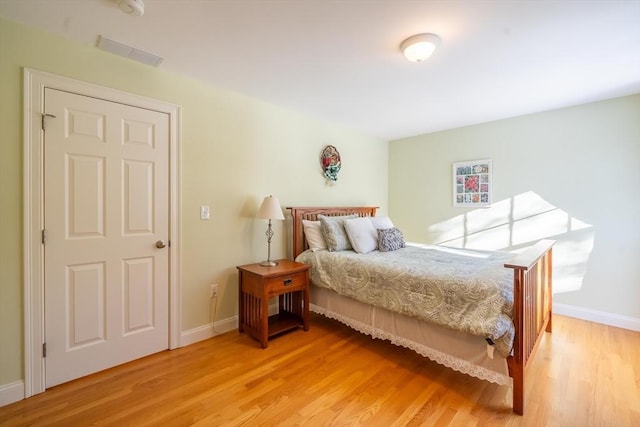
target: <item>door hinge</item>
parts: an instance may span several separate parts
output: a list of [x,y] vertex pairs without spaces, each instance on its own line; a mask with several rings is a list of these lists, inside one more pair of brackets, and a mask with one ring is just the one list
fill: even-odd
[[46,244],[47,236],[47,234],[46,229],[43,229],[41,235],[41,241],[43,245]]
[[43,343],[42,348],[42,357],[45,358],[46,358],[46,343],[47,342]]
[[45,120],[47,116],[48,117],[56,118],[56,116],[52,114],[41,114],[41,128],[42,130],[46,130],[46,124]]

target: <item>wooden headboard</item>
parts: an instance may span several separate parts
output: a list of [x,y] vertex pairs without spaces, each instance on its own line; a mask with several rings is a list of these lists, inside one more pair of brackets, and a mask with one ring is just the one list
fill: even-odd
[[356,214],[361,217],[369,216],[374,218],[378,207],[287,207],[291,212],[292,220],[293,260],[308,247],[304,236],[302,220],[309,220],[316,221],[319,214],[330,216],[337,216],[351,214]]

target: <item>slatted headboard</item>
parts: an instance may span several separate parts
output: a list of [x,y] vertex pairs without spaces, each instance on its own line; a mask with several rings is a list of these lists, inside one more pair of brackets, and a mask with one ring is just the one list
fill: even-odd
[[304,236],[302,220],[317,220],[317,215],[336,216],[352,214],[356,214],[361,217],[369,216],[374,218],[378,207],[287,207],[291,212],[293,227],[292,233],[293,243],[293,260],[308,247],[306,240]]

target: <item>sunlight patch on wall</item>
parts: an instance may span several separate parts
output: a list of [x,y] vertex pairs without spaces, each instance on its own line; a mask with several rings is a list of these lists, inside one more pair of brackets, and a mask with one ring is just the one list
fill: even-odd
[[557,241],[554,247],[554,293],[559,293],[579,290],[587,270],[588,260],[594,244],[594,230],[593,226],[573,217],[568,213],[548,202],[534,192],[529,191],[495,203],[490,207],[476,209],[431,226],[427,230],[428,241],[443,245],[460,248],[509,251],[519,252],[541,239],[553,239]]

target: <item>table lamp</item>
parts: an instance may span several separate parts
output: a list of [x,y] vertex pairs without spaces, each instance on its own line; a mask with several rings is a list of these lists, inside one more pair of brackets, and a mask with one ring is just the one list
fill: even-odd
[[260,219],[269,219],[268,226],[266,233],[268,244],[268,255],[267,260],[260,263],[261,266],[275,266],[279,264],[275,261],[271,260],[270,252],[271,240],[274,233],[272,229],[272,220],[285,220],[278,198],[271,196],[265,197],[257,213],[256,217]]

